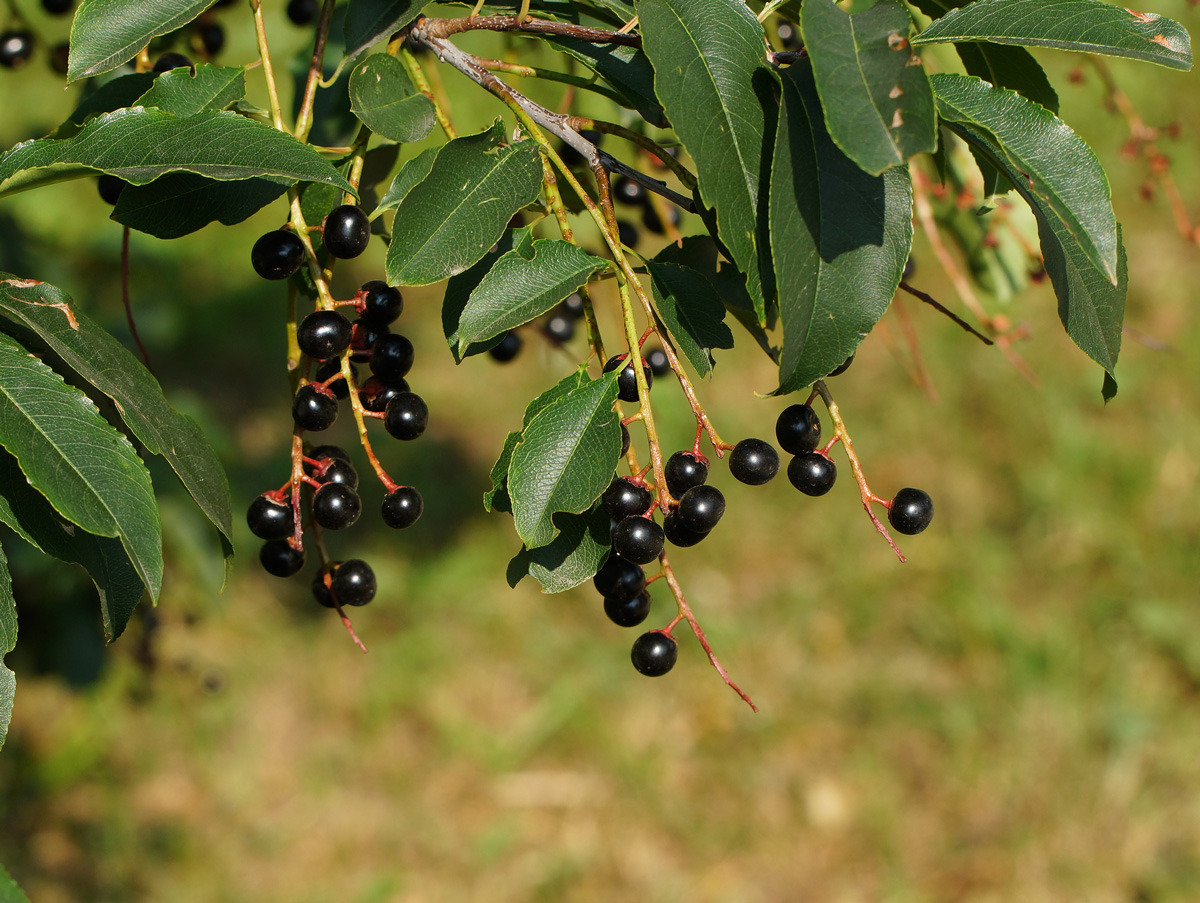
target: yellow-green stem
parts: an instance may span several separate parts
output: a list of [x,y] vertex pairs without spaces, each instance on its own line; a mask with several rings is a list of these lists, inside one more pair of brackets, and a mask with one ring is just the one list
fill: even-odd
[[261,0],[250,0],[255,23],[256,39],[259,56],[262,63],[268,94],[273,126],[277,129],[286,132],[273,71],[261,8]]
[[321,78],[326,41],[336,0],[325,0],[316,31],[313,54],[311,59],[301,105],[296,117],[295,134],[301,141],[305,141],[312,126],[312,113],[316,90]]

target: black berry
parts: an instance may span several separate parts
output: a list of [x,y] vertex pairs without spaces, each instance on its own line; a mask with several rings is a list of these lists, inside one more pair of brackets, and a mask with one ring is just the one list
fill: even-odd
[[290,0],[287,6],[287,15],[291,22],[298,26],[308,25],[314,20],[319,10],[319,0]]
[[32,34],[25,31],[10,30],[0,33],[0,66],[12,69],[19,68],[25,64],[32,54],[34,47],[34,40]]
[[356,490],[359,482],[358,474],[352,463],[334,458],[327,464],[323,473],[317,478],[324,483],[335,483],[343,485],[350,489]]
[[193,63],[186,55],[175,52],[168,52],[159,57],[152,68],[153,73],[163,73],[177,68],[192,67]]
[[620,243],[630,248],[634,248],[638,244],[640,236],[636,227],[632,224],[623,220],[617,221],[618,231],[618,236]]
[[403,297],[399,290],[378,279],[362,284],[361,289],[364,293],[361,319],[370,325],[377,326],[386,326],[396,320],[403,311]]
[[569,341],[574,337],[576,331],[575,320],[561,312],[552,314],[542,325],[542,331],[544,335],[556,344],[563,344]]
[[814,409],[806,404],[793,404],[780,413],[776,425],[776,437],[779,444],[787,453],[797,455],[813,451],[819,446],[821,437],[821,423]]
[[290,504],[275,500],[265,495],[260,495],[252,501],[247,512],[247,523],[252,533],[259,538],[267,540],[283,539],[291,535],[294,530],[293,510]]
[[650,518],[638,516],[631,516],[619,521],[612,531],[613,548],[618,555],[635,564],[646,564],[656,559],[662,552],[665,538],[662,528]]
[[62,15],[70,11],[73,5],[73,0],[42,0],[42,6],[45,11],[52,15]]
[[621,520],[627,517],[645,514],[652,504],[652,495],[646,487],[637,485],[625,478],[615,478],[602,496],[602,501],[612,520]]
[[251,259],[254,269],[262,278],[270,280],[280,280],[288,278],[298,270],[304,258],[304,247],[301,241],[294,233],[284,230],[277,230],[265,234],[258,239],[252,249]]
[[395,385],[389,385],[377,377],[372,377],[363,383],[359,391],[360,400],[366,410],[374,412],[384,412],[391,399],[402,392],[409,392],[409,387],[406,381],[402,379],[397,381]]
[[810,452],[795,457],[789,464],[787,472],[789,480],[798,490],[807,495],[815,497],[824,495],[833,487],[837,474],[836,465],[828,458],[816,452]]
[[622,441],[621,456],[623,457],[628,453],[631,442],[631,435],[626,425],[622,422],[621,427]]
[[632,646],[631,659],[635,669],[644,675],[653,677],[665,675],[675,666],[678,650],[677,642],[670,636],[660,631],[652,631],[639,636]]
[[[314,448],[307,456],[315,460],[334,459],[343,461],[352,464],[352,460],[348,452],[343,448],[339,446],[330,444],[325,444]],[[306,463],[306,472],[309,466]]]
[[708,467],[691,452],[677,451],[669,457],[664,467],[664,473],[669,493],[676,498],[681,497],[687,490],[705,483],[708,475]]
[[265,542],[260,551],[260,563],[267,572],[278,577],[290,577],[303,568],[305,561],[305,553],[292,547],[286,539],[277,539]]
[[304,429],[312,431],[321,431],[328,428],[336,420],[338,411],[337,400],[332,395],[319,392],[312,384],[301,386],[294,399],[292,409],[293,421]]
[[360,318],[354,321],[351,343],[351,360],[358,362],[369,362],[375,344],[382,338],[390,333],[388,326],[384,325],[370,324]]
[[[618,398],[624,401],[632,403],[638,401],[638,395],[636,374],[632,362],[625,364],[618,376]],[[604,366],[604,372],[610,372],[618,367],[626,359],[626,355],[618,355],[609,359]],[[644,363],[643,370],[647,385],[647,389],[651,388],[653,381],[653,373],[649,366]]]
[[642,593],[645,586],[645,576],[643,568],[617,555],[611,555],[593,578],[593,583],[598,592],[607,599],[614,599],[618,604],[630,601]]
[[508,331],[500,342],[488,350],[490,355],[496,362],[505,363],[512,361],[518,354],[522,346],[523,342],[519,334],[514,331]]
[[855,358],[855,354],[851,354],[844,362],[828,374],[828,377],[834,377],[840,375],[849,369]]
[[690,547],[696,545],[706,537],[707,533],[697,532],[687,527],[683,522],[676,509],[665,516],[663,523],[664,537],[673,545],[679,547]]
[[321,527],[332,530],[339,530],[351,526],[361,514],[361,499],[354,490],[342,484],[336,483],[328,483],[319,487],[313,495],[312,506],[312,514],[314,519]]
[[[661,235],[666,231],[659,213],[653,204],[647,203],[642,214],[642,224],[649,232]],[[671,225],[677,227],[681,219],[678,209],[672,206],[668,210],[668,218]]]
[[615,201],[632,206],[640,206],[645,203],[647,195],[646,189],[638,182],[626,176],[621,175],[612,181],[612,193]]
[[580,293],[576,292],[570,295],[562,302],[561,307],[562,312],[571,318],[577,320],[582,319],[585,315],[585,311],[583,298]]
[[428,424],[428,407],[421,397],[411,392],[400,392],[387,405],[384,421],[386,430],[395,438],[406,441],[416,439],[424,432]]
[[643,590],[640,594],[627,601],[621,601],[607,596],[604,600],[604,611],[608,618],[615,624],[621,627],[632,627],[643,623],[651,610],[651,598],[649,592]]
[[370,366],[373,373],[386,383],[392,384],[406,376],[411,369],[415,359],[415,350],[410,340],[402,334],[390,333],[381,337],[375,342],[371,353]]
[[67,75],[69,68],[69,59],[70,47],[69,42],[64,41],[55,45],[50,49],[49,58],[50,65],[53,71],[61,75]]
[[799,48],[801,42],[797,27],[789,22],[780,22],[777,27],[777,34],[780,42],[785,50],[795,50]]
[[731,474],[740,482],[750,485],[762,485],[773,479],[778,474],[780,463],[779,456],[775,448],[765,441],[757,438],[746,438],[736,444],[730,456],[729,465]]
[[349,347],[352,330],[351,322],[341,314],[332,310],[318,310],[306,316],[301,322],[297,330],[297,339],[301,352],[318,361],[339,356]]
[[412,487],[399,487],[384,497],[382,505],[382,517],[385,524],[389,527],[395,529],[404,529],[413,525],[420,517],[423,511],[423,500],[418,490]]
[[898,492],[892,501],[888,515],[889,522],[898,532],[908,535],[918,534],[928,527],[934,514],[934,507],[931,497],[923,490],[912,488],[904,488]]
[[683,525],[695,533],[707,533],[712,530],[724,514],[725,508],[725,500],[723,494],[715,486],[701,485],[688,490],[680,499],[677,513]]
[[[324,383],[337,399],[341,400],[349,397],[349,388],[345,379],[341,374],[341,362],[339,358],[334,357],[322,364],[318,369],[315,376],[315,382]],[[351,364],[351,372],[356,384],[358,379],[357,369]]]
[[225,30],[217,23],[202,23],[197,26],[196,32],[206,53],[210,57],[216,56],[223,48],[225,44]]
[[648,352],[644,357],[644,361],[650,368],[654,376],[661,377],[671,372],[671,367],[669,359],[665,351],[660,348],[655,348]]
[[346,605],[360,606],[369,603],[375,596],[377,589],[377,581],[372,568],[365,562],[360,559],[352,559],[342,562],[332,573],[329,587],[336,601]]
[[116,176],[109,174],[101,174],[98,179],[98,189],[101,199],[106,203],[114,206],[117,202],[122,192],[128,183]]
[[370,236],[370,223],[366,214],[357,206],[343,205],[333,209],[326,217],[323,224],[322,238],[326,248],[335,258],[350,259],[358,257],[366,249]]
[[336,603],[329,587],[332,571],[338,567],[341,562],[331,562],[328,570],[323,569],[318,571],[314,577],[311,586],[312,593],[317,602],[326,608],[336,608]]

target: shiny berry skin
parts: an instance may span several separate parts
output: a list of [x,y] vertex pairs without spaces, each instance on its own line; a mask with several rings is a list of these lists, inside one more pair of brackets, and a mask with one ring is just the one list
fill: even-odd
[[405,441],[410,441],[419,437],[428,426],[428,407],[421,397],[411,392],[401,392],[388,403],[384,420],[386,430],[395,438]]
[[413,487],[400,487],[385,496],[381,506],[382,519],[387,526],[393,529],[405,529],[416,523],[423,511],[423,500],[419,492]]
[[646,202],[647,192],[643,185],[626,176],[621,175],[611,181],[613,199],[619,203],[633,206],[641,206]]
[[775,448],[765,441],[757,438],[746,438],[737,443],[731,453],[729,463],[731,475],[740,482],[750,485],[762,485],[769,482],[777,475],[780,465],[779,456]]
[[311,385],[303,385],[297,392],[293,402],[292,413],[294,422],[304,429],[316,432],[325,430],[335,422],[338,411],[337,400],[330,394],[324,394]]
[[676,547],[691,547],[702,541],[709,534],[694,531],[688,528],[681,519],[676,509],[667,514],[663,522],[663,529],[666,540]]
[[[343,400],[349,396],[349,388],[345,379],[341,374],[341,363],[339,358],[334,357],[322,364],[316,372],[314,382],[327,383],[327,387],[337,399]],[[358,379],[357,368],[351,365],[351,372],[357,385]]]
[[102,200],[111,205],[115,205],[124,189],[128,183],[116,176],[109,174],[101,174],[98,179],[98,191]]
[[34,47],[34,40],[32,34],[25,31],[9,30],[0,34],[0,66],[12,69],[19,68],[25,64],[32,54]]
[[247,512],[247,524],[254,535],[265,540],[285,539],[293,534],[294,530],[293,510],[290,504],[274,500],[266,495],[260,495],[252,501]]
[[330,584],[330,590],[337,601],[345,605],[360,606],[368,604],[375,597],[377,589],[376,577],[371,567],[360,559],[350,559],[340,563],[332,573]]
[[[618,398],[624,401],[632,403],[638,401],[638,395],[636,374],[632,362],[624,364],[618,376]],[[610,372],[620,366],[627,356],[623,355],[616,355],[608,360],[604,366],[604,372]],[[653,386],[653,372],[647,364],[643,363],[643,368],[648,390]]]
[[662,528],[648,517],[632,516],[619,521],[612,531],[613,550],[621,557],[635,564],[643,565],[654,561],[662,552],[665,538]]
[[815,497],[824,495],[832,488],[836,480],[837,472],[836,466],[831,460],[816,452],[811,452],[794,457],[787,469],[788,477],[794,487],[804,494]]
[[821,423],[814,409],[806,404],[793,404],[781,412],[776,422],[776,437],[780,447],[790,454],[797,455],[813,451],[820,445],[821,435]]
[[602,501],[607,512],[613,520],[621,520],[627,517],[645,514],[652,505],[652,497],[649,489],[635,484],[626,478],[615,478],[602,496]]
[[554,313],[542,325],[542,333],[555,344],[563,344],[569,341],[574,337],[576,330],[575,321],[570,317],[562,313]]
[[631,442],[631,435],[626,425],[622,423],[621,426],[622,440],[621,457],[624,457],[628,453]]
[[333,209],[325,218],[323,225],[322,239],[326,248],[336,259],[352,259],[361,255],[368,245],[370,234],[370,223],[366,214],[357,206],[343,205]]
[[523,342],[519,334],[514,331],[508,331],[500,342],[488,350],[490,355],[496,362],[505,363],[512,361],[520,351]]
[[331,573],[339,566],[340,562],[331,562],[328,570],[321,569],[314,577],[311,586],[312,594],[318,603],[327,608],[336,608],[337,605],[329,588],[328,582],[331,577]]
[[298,27],[310,24],[316,17],[320,7],[319,0],[290,0],[286,9],[289,20]]
[[652,631],[642,635],[634,642],[631,653],[631,660],[636,670],[643,675],[653,677],[665,675],[673,668],[677,660],[678,649],[677,642],[670,636],[660,631]]
[[616,625],[622,627],[634,627],[644,622],[650,612],[651,606],[651,598],[648,591],[643,590],[640,594],[627,601],[619,601],[614,598],[605,597],[603,606],[606,616]]
[[62,75],[67,75],[69,68],[69,55],[70,49],[69,42],[64,41],[55,45],[50,49],[49,58],[51,69],[56,73]]
[[834,377],[840,375],[849,369],[855,358],[855,354],[851,354],[844,362],[828,374],[828,378]]
[[[330,444],[323,444],[313,449],[307,456],[315,460],[331,459],[335,459],[351,463],[352,460],[348,452],[343,448],[339,446]],[[308,472],[309,465],[305,464],[306,472]]]
[[384,412],[391,399],[402,392],[410,391],[407,382],[402,379],[397,381],[397,385],[388,385],[377,377],[372,377],[363,383],[359,391],[359,397],[362,404],[365,409],[372,412]]
[[618,604],[629,602],[643,592],[645,585],[645,576],[643,568],[614,554],[610,556],[603,566],[598,570],[593,579],[593,583],[598,592],[607,599],[612,599]]
[[352,330],[351,322],[340,313],[330,310],[318,310],[306,316],[299,325],[297,331],[297,341],[301,351],[315,360],[324,360],[339,356],[349,347]]
[[584,303],[581,293],[575,292],[568,296],[561,304],[561,309],[564,314],[573,319],[578,320],[584,318],[585,314]]
[[705,483],[708,475],[708,467],[702,462],[697,459],[693,453],[684,451],[677,451],[670,456],[664,466],[664,473],[668,490],[673,497],[680,498],[687,490]]
[[372,280],[362,285],[361,289],[364,293],[361,320],[372,326],[386,326],[395,321],[403,311],[403,296],[399,290],[380,280]]
[[159,74],[178,68],[193,67],[193,63],[186,55],[175,52],[168,52],[159,57],[156,61],[152,69],[153,72]]
[[392,384],[406,376],[411,369],[415,359],[415,350],[410,340],[402,334],[392,333],[379,338],[375,343],[371,353],[370,366],[373,373],[387,384]]
[[671,372],[671,367],[669,359],[665,351],[660,348],[655,348],[648,352],[644,357],[645,363],[650,367],[651,371],[655,377],[661,377]]
[[334,459],[328,463],[324,471],[318,478],[322,483],[335,483],[343,485],[350,489],[356,490],[359,483],[358,473],[352,464],[343,460]]
[[284,230],[278,230],[264,234],[256,241],[251,253],[251,262],[258,275],[267,280],[280,280],[288,278],[298,270],[304,259],[304,247],[301,241],[294,233]]
[[285,539],[278,539],[265,542],[260,551],[260,563],[265,570],[274,576],[283,578],[292,576],[302,569],[305,562],[305,552],[294,549]]
[[630,248],[635,248],[640,239],[639,233],[636,227],[627,221],[620,220],[617,222],[618,230],[618,236],[620,243]]
[[[651,233],[660,235],[665,234],[666,230],[657,210],[653,205],[648,203],[643,210],[642,221],[644,228]],[[673,206],[669,208],[668,218],[672,226],[677,227],[682,219],[678,209]]]
[[226,38],[224,29],[216,23],[203,23],[197,26],[196,33],[206,54],[210,57],[216,56],[224,47]]
[[70,11],[73,5],[74,0],[42,0],[41,5],[46,12],[51,15],[62,15]]
[[339,483],[326,483],[318,488],[312,498],[312,514],[314,519],[321,527],[332,530],[339,530],[351,526],[361,514],[361,499],[353,489]]
[[892,501],[888,514],[889,523],[900,533],[908,535],[917,535],[928,527],[934,514],[934,507],[931,497],[923,490],[912,488],[904,488],[898,492]]
[[724,514],[726,505],[723,494],[715,486],[701,485],[688,490],[680,499],[677,513],[683,526],[696,533],[706,533],[712,530]]

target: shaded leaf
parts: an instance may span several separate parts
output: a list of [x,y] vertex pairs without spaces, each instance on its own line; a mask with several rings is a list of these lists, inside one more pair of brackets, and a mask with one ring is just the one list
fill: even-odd
[[354,69],[349,82],[350,110],[375,133],[397,142],[416,142],[427,136],[435,122],[434,104],[412,82],[403,64],[389,54],[374,54]]
[[181,118],[204,112],[223,110],[245,97],[245,70],[238,67],[219,67],[203,63],[195,65],[195,74],[190,67],[179,67],[160,74],[154,80],[152,87],[137,99],[136,105],[157,108]]
[[49,137],[60,138],[67,138],[77,133],[82,125],[90,118],[101,114],[136,105],[136,101],[153,85],[155,76],[151,73],[129,73],[112,79],[103,84],[82,100],[70,115]]
[[711,352],[714,348],[734,348],[733,335],[724,321],[725,305],[719,293],[702,273],[687,266],[666,262],[648,261],[656,308],[674,344],[686,357],[700,375],[711,373],[714,363]]
[[411,190],[425,178],[431,170],[438,154],[445,145],[439,145],[424,150],[415,157],[405,162],[393,180],[387,191],[371,215],[372,220],[383,212],[397,208]]
[[635,110],[649,123],[661,128],[669,127],[665,114],[654,92],[654,70],[647,55],[638,48],[614,44],[595,44],[564,36],[549,36],[545,39],[549,45],[575,58],[601,77],[627,101],[627,106]]
[[128,185],[123,189],[110,217],[118,223],[161,239],[174,239],[192,233],[213,222],[231,225],[241,222],[280,197],[288,190],[286,185],[263,179],[250,179],[233,182],[215,181],[192,173],[181,172],[168,174],[147,185]]
[[71,29],[68,68],[68,83],[111,70],[131,59],[154,38],[181,28],[213,4],[214,0],[89,0],[82,0],[75,14]]
[[554,522],[560,533],[550,544],[531,550],[524,547],[508,564],[507,577],[509,585],[514,588],[528,574],[539,581],[545,593],[556,593],[568,590],[592,578],[609,555],[611,547],[609,514],[600,503],[583,514],[558,513],[554,517]]
[[496,336],[484,341],[464,344],[460,341],[459,328],[460,319],[470,297],[498,259],[513,250],[519,250],[522,256],[527,258],[532,252],[532,225],[507,230],[497,243],[478,261],[466,270],[448,279],[443,297],[442,318],[444,334],[457,364],[469,357],[482,353],[498,344],[504,336]]
[[[15,646],[17,638],[17,623],[16,610],[7,560],[1,547],[0,549],[0,747],[3,746],[11,719],[15,692],[15,675],[2,660]],[[4,893],[3,882],[9,877],[5,874],[0,876],[0,894]]]
[[432,0],[350,0],[345,17],[344,32],[345,56],[353,58],[377,42],[411,23]]

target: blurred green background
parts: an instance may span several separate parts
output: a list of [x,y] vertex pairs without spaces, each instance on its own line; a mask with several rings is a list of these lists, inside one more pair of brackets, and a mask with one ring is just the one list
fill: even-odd
[[[503,367],[483,356],[456,368],[441,336],[439,289],[407,291],[402,327],[419,349],[411,382],[432,408],[430,431],[409,446],[380,441],[385,466],[424,493],[427,513],[409,532],[385,532],[370,515],[382,492],[363,490],[368,517],[329,543],[335,556],[369,559],[382,582],[376,602],[352,613],[371,654],[356,650],[335,616],[310,601],[306,576],[283,582],[263,573],[240,514],[255,494],[284,482],[290,425],[281,286],[260,281],[249,267],[250,244],[287,215],[281,202],[241,224],[166,243],[134,233],[132,295],[140,329],[171,401],[199,418],[230,470],[241,542],[234,581],[220,596],[217,545],[171,475],[157,470],[168,568],[161,604],[106,650],[90,582],[5,536],[20,610],[17,707],[0,763],[0,857],[36,903],[76,901],[660,901],[1188,901],[1200,899],[1200,450],[1200,322],[1194,314],[1200,256],[1178,233],[1162,194],[1143,200],[1146,161],[1121,155],[1128,133],[1090,67],[1071,82],[1079,57],[1044,53],[1067,119],[1093,146],[1109,170],[1130,256],[1129,327],[1118,372],[1121,393],[1105,408],[1099,372],[1063,334],[1048,284],[994,310],[1028,325],[1031,339],[1018,346],[1039,384],[929,309],[905,300],[937,398],[910,380],[902,324],[891,312],[833,387],[876,492],[925,487],[938,505],[932,528],[902,544],[911,561],[900,566],[864,517],[848,469],[828,498],[806,499],[785,482],[746,488],[713,466],[730,511],[709,542],[671,554],[685,591],[723,662],[762,708],[756,716],[720,683],[692,638],[681,633],[681,661],[669,677],[648,681],[629,667],[630,632],[610,624],[592,587],[543,597],[531,579],[510,591],[504,567],[518,545],[507,516],[487,516],[478,502],[497,449],[529,399],[577,365],[582,342],[556,350],[531,330],[518,363]],[[86,179],[0,201],[0,268],[55,283],[125,339],[117,266],[121,232]],[[1179,125],[1180,138],[1163,143],[1192,215],[1200,217],[1200,94],[1195,76],[1115,60],[1110,68],[1150,126]],[[733,326],[742,348],[724,353],[702,396],[724,437],[767,436],[787,399],[757,399],[774,385],[771,363]],[[67,31],[21,1],[44,44],[25,73],[0,72],[0,144],[46,134],[77,99],[48,69],[44,45]],[[482,125],[502,111],[450,71],[443,77],[459,123]],[[667,449],[690,444],[687,406],[665,382],[654,394]],[[230,65],[252,58],[249,13],[239,4],[223,12]],[[924,241],[917,239],[915,285],[960,308]],[[272,6],[268,29],[279,59],[303,50],[305,35]],[[379,243],[336,275],[341,294],[383,271]],[[1153,7],[1200,32],[1200,14],[1180,0]],[[670,597],[659,593],[648,627],[669,621]],[[352,445],[348,421],[338,423],[329,439]],[[488,37],[495,54],[527,47]]]

